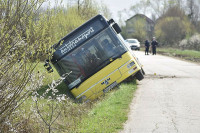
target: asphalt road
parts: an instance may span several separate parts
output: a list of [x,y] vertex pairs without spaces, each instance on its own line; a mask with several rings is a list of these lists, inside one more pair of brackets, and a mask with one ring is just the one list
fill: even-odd
[[144,65],[143,67],[146,73],[145,77],[142,81],[138,81],[138,88],[131,104],[127,122],[124,125],[124,129],[119,133],[200,133],[200,65],[164,56],[158,55],[144,55],[144,52],[135,52],[140,61]]

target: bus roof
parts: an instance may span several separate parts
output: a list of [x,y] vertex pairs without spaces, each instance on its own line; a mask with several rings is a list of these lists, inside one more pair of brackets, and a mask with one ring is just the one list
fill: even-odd
[[53,47],[56,51],[53,54],[52,63],[55,63],[63,57],[68,53],[69,53],[75,49],[86,41],[90,38],[92,37],[101,31],[109,26],[109,25],[106,19],[101,15],[97,15],[86,22],[71,32],[60,40],[57,44],[53,45]]

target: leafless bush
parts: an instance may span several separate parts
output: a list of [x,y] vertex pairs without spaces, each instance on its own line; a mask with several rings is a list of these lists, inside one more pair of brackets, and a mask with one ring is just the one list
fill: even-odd
[[29,32],[31,23],[33,24],[33,19],[35,14],[42,3],[41,1],[35,0],[28,1],[18,0],[15,1],[11,0],[0,0],[0,19],[1,17],[0,24],[0,63],[0,130],[5,127],[5,125],[9,120],[10,114],[16,110],[23,101],[25,101],[33,90],[35,90],[35,85],[30,85],[30,81],[34,83],[35,78],[33,72],[34,68],[36,67],[37,63],[33,64],[30,63],[30,58],[34,57],[30,53],[36,50],[32,44],[36,44],[35,42],[31,41]]
[[[76,128],[81,119],[81,116],[87,112],[88,108],[87,104],[86,103],[80,104],[75,104],[73,100],[66,95],[64,94],[58,94],[57,86],[63,82],[63,80],[71,73],[69,73],[64,75],[64,76],[57,80],[52,82],[43,94],[38,94],[36,90],[32,95],[32,98],[35,103],[35,104],[31,109],[34,115],[39,119],[41,120],[38,122],[42,124],[45,129],[43,129],[49,132],[50,133],[50,132],[59,131],[57,132],[66,131],[74,131]],[[59,126],[63,126],[66,128],[56,128]],[[42,129],[41,127],[40,130]]]
[[[6,101],[1,101],[1,105],[4,102],[4,103],[8,102],[10,103],[5,105],[0,109],[5,109],[1,111],[4,111],[1,115],[0,131],[7,132],[11,131],[12,132],[19,131],[17,132],[22,132],[31,130],[31,126],[30,124],[32,120],[27,117],[27,113],[29,115],[27,112],[27,110],[23,110],[19,109],[19,106],[24,103],[32,92],[38,88],[42,86],[42,81],[44,77],[41,75],[36,74],[32,73],[30,76],[29,82],[33,83],[31,84],[24,83],[26,84],[26,85],[24,89],[26,90],[21,90],[21,93],[17,95],[17,98],[13,101],[11,101],[15,95],[17,93],[13,93],[9,92],[9,93],[5,99],[5,100]],[[3,90],[1,96],[3,96],[6,94]],[[11,88],[9,91],[13,91]],[[11,86],[10,84],[7,85]],[[17,75],[20,76],[22,75]],[[11,95],[10,97],[8,96]]]

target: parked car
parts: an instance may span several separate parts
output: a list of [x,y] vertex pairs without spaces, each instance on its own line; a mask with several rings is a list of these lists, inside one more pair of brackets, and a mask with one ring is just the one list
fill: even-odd
[[136,39],[126,39],[126,43],[127,41],[129,45],[131,49],[132,50],[140,50],[140,42]]

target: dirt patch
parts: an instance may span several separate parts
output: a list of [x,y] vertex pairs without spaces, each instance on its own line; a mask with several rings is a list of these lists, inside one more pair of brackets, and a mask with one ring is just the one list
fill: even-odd
[[169,75],[162,75],[158,74],[154,73],[156,74],[147,74],[145,75],[145,79],[168,79],[181,78],[190,78],[188,77],[183,76]]
[[164,75],[151,74],[147,74],[146,76],[145,74],[145,78],[154,79],[158,79],[171,78],[179,78],[177,76],[173,75],[172,76]]

